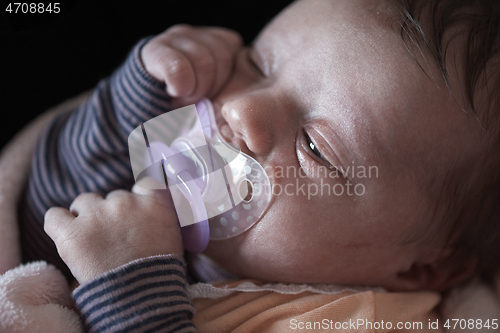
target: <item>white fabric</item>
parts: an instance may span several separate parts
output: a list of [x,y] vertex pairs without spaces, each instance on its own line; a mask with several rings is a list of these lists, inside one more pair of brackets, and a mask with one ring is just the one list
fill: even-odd
[[72,305],[72,301],[69,288],[64,277],[60,271],[44,262],[35,262],[19,266],[0,275],[0,332],[4,333],[19,332],[58,333],[79,333],[84,331],[78,315],[73,311],[69,309]]

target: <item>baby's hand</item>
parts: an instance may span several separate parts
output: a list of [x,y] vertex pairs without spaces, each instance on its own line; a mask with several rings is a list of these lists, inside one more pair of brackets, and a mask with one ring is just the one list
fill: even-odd
[[221,89],[230,76],[237,52],[242,46],[242,37],[234,31],[225,28],[215,27],[194,27],[187,25],[175,25],[157,36],[144,45],[141,51],[141,57],[144,65],[149,74],[158,80],[166,84],[167,93],[176,99],[174,103],[180,105],[185,105],[197,102],[203,97],[212,97]]
[[[183,245],[175,209],[168,190],[146,190],[135,184],[133,193],[123,190],[112,191],[104,198],[96,193],[85,193],[78,196],[71,205],[69,210],[59,207],[50,208],[45,215],[45,231],[54,241],[61,257],[68,266],[76,279],[82,284],[100,274],[139,258],[162,254],[183,254]],[[153,181],[151,178],[144,181]]]

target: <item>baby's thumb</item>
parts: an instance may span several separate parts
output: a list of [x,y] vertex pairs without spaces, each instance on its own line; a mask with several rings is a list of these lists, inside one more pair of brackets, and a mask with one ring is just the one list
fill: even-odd
[[132,187],[131,192],[139,195],[143,195],[151,197],[156,197],[163,202],[167,202],[173,206],[172,196],[171,195],[170,190],[166,187],[165,183],[161,182],[154,178],[150,177],[144,177],[137,181],[135,185]]
[[151,177],[144,177],[136,181],[136,182],[131,191],[134,193],[139,194],[147,195],[152,193],[152,189],[153,190],[167,189],[165,183]]

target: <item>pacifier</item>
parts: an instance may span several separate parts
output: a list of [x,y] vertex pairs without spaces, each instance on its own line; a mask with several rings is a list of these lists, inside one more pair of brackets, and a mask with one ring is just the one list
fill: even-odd
[[170,189],[181,229],[185,249],[194,253],[203,251],[211,240],[221,240],[237,236],[249,229],[263,216],[271,201],[271,186],[269,178],[263,168],[255,159],[244,153],[237,147],[224,141],[216,124],[212,103],[206,98],[195,105],[191,105],[177,109],[151,119],[132,131],[128,139],[129,150],[133,174],[136,182],[146,176],[153,177],[159,181],[155,189]]

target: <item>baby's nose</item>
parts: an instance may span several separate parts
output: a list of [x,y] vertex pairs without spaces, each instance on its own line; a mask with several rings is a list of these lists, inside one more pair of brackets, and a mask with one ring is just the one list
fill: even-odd
[[235,141],[241,140],[243,142],[237,142],[240,146],[243,152],[245,152],[245,145],[248,149],[250,154],[260,162],[268,155],[272,152],[275,143],[275,139],[280,136],[279,126],[279,122],[284,122],[286,119],[272,100],[264,98],[256,98],[251,96],[236,99],[226,102],[222,107],[222,114],[233,132]]

